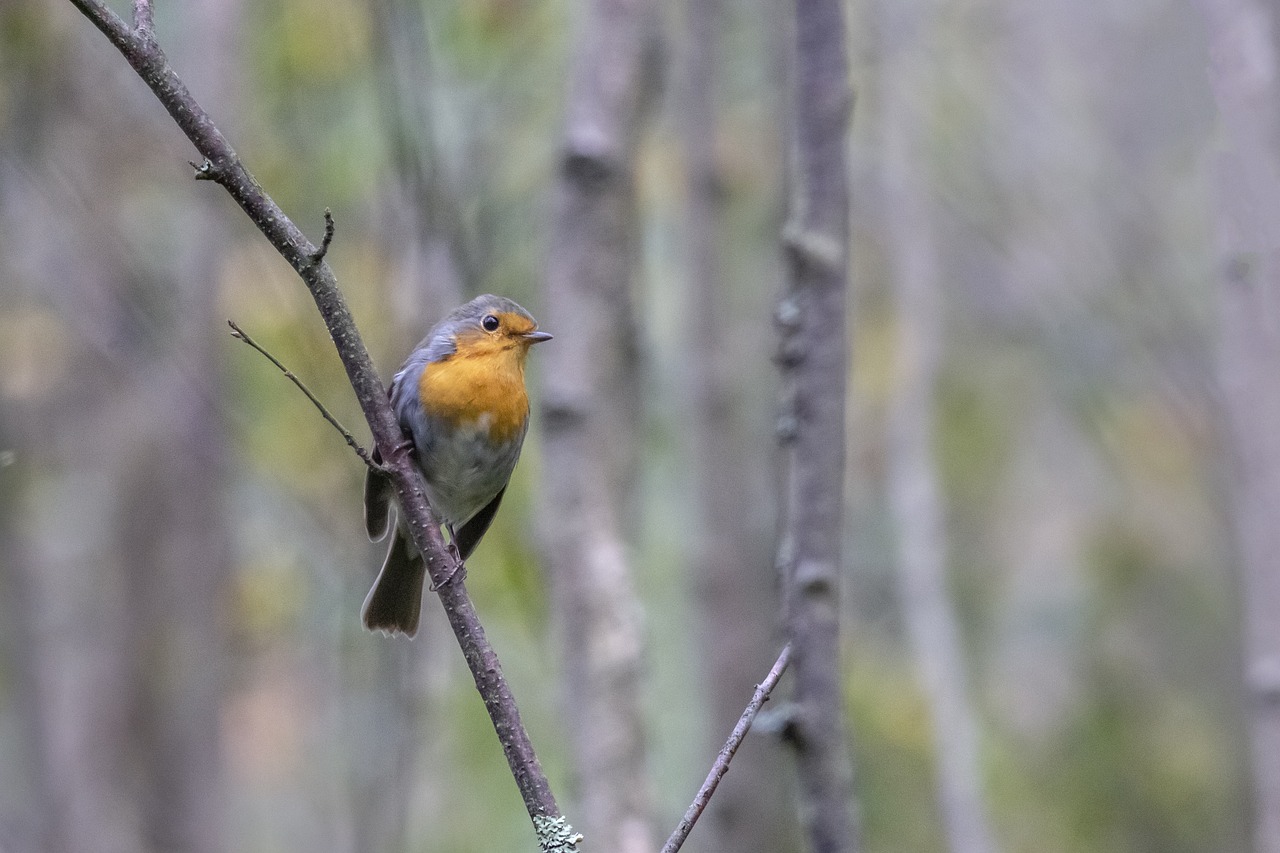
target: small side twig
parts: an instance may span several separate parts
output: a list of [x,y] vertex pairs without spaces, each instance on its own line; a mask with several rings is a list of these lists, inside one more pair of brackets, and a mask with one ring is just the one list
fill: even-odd
[[709,802],[723,776],[727,773],[732,758],[751,727],[760,709],[770,695],[790,661],[791,647],[789,642],[782,650],[777,660],[764,680],[758,686],[752,698],[716,759],[706,779],[676,829],[662,848],[661,853],[676,853],[681,847]]
[[133,23],[135,33],[141,38],[148,41],[154,40],[153,10],[150,0],[133,0]]
[[324,212],[325,229],[320,247],[311,255],[311,260],[314,265],[319,265],[324,259],[329,249],[335,234],[336,229],[335,222],[330,209],[326,208]]
[[[340,432],[346,442],[370,469],[381,471],[381,467],[375,463],[367,451],[355,440],[353,436],[327,409],[323,404],[305,384],[273,355],[244,332],[234,321],[229,319],[228,324],[232,331],[232,336],[251,346],[270,361],[291,381],[302,391],[331,425]],[[329,230],[326,230],[326,246],[328,242]],[[330,222],[328,211],[326,211],[326,219]]]
[[211,160],[207,158],[199,164],[194,161],[188,161],[194,172],[194,179],[198,181],[211,181],[218,182],[221,180],[222,174]]

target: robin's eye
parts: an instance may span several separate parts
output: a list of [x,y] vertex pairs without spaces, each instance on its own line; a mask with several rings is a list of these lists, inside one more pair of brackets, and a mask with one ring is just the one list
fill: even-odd
[[482,327],[487,331],[492,332],[496,331],[500,325],[499,319],[491,314],[484,316],[481,322]]

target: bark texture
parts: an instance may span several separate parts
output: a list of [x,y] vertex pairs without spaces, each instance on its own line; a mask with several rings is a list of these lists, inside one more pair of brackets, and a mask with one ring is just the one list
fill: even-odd
[[792,647],[796,705],[791,738],[797,754],[802,819],[812,850],[827,853],[857,849],[852,817],[852,773],[845,735],[839,645],[839,606],[845,448],[845,394],[848,362],[847,305],[849,202],[844,145],[851,107],[843,9],[840,0],[797,0],[795,7],[793,179],[791,217],[785,238],[789,269],[789,291],[779,305],[778,320],[783,332],[779,360],[783,370],[784,404],[779,426],[786,464],[780,568],[783,576],[785,623]]
[[545,354],[542,417],[545,497],[542,524],[553,597],[564,640],[569,732],[584,834],[593,848],[630,853],[654,849],[641,691],[645,646],[642,621],[624,542],[625,501],[639,413],[638,334],[632,308],[631,283],[636,231],[634,164],[636,145],[648,87],[648,62],[656,21],[651,0],[594,0],[588,4],[572,75],[554,210],[543,326],[557,336],[555,347]]

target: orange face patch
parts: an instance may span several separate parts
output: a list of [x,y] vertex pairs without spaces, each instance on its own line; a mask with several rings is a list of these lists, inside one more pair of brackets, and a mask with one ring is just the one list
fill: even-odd
[[517,337],[522,336],[536,329],[536,324],[526,316],[511,312],[501,312],[496,314],[501,324],[497,334],[504,334]]
[[419,392],[426,413],[455,427],[471,424],[487,424],[490,441],[504,442],[518,438],[524,429],[529,414],[529,404],[524,382],[524,365],[530,342],[522,336],[535,329],[535,325],[525,317],[511,313],[497,314],[501,324],[497,330],[469,329],[456,337],[456,352],[444,360],[427,364],[420,377]]
[[498,319],[499,325],[497,329],[489,332],[479,325],[470,326],[458,332],[455,339],[457,355],[465,357],[477,357],[494,351],[507,350],[519,350],[522,354],[527,352],[530,342],[524,336],[536,329],[536,324],[526,316],[511,312],[500,312],[492,315]]

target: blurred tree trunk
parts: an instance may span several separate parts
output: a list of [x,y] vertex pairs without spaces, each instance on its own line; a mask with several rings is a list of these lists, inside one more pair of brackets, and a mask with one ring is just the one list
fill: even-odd
[[577,40],[554,209],[543,326],[558,337],[543,357],[543,476],[546,492],[542,522],[553,600],[564,641],[568,717],[582,831],[593,849],[630,853],[654,849],[641,685],[645,646],[640,613],[623,538],[627,487],[632,469],[639,416],[638,335],[630,295],[636,227],[634,175],[635,149],[650,82],[656,8],[647,0],[591,0]]
[[[5,656],[0,663],[13,675],[8,690],[14,703],[20,745],[6,770],[19,786],[6,788],[5,802],[0,805],[0,839],[15,850],[50,851],[54,849],[54,816],[50,800],[53,788],[40,748],[48,739],[46,723],[39,700],[40,674],[37,657],[29,646],[37,631],[33,560],[25,503],[29,500],[40,459],[31,444],[32,428],[29,401],[14,393],[0,392],[0,453],[6,454],[0,460],[0,650]],[[9,295],[5,286],[0,284],[0,294]],[[4,223],[4,213],[0,209],[0,224]]]
[[793,178],[791,217],[784,236],[789,265],[789,289],[779,306],[778,319],[783,332],[779,358],[783,373],[784,410],[778,425],[786,462],[781,545],[778,559],[783,578],[785,623],[792,646],[795,702],[791,739],[797,755],[802,817],[812,849],[818,853],[840,853],[858,848],[852,817],[852,774],[845,733],[839,626],[845,444],[845,398],[849,352],[847,329],[849,203],[845,145],[852,100],[849,86],[843,6],[840,0],[796,0],[795,9],[793,66]]
[[1241,569],[1245,659],[1254,788],[1254,848],[1257,853],[1280,853],[1280,161],[1280,92],[1275,81],[1277,56],[1271,34],[1275,24],[1269,9],[1248,0],[1198,0],[1207,23],[1211,59],[1210,74],[1222,128],[1215,175],[1217,197],[1221,287],[1220,387],[1232,464],[1233,519]]
[[[70,103],[76,125],[30,161],[6,206],[6,228],[37,261],[24,272],[56,324],[37,369],[49,373],[27,402],[34,431],[21,440],[42,480],[25,501],[22,528],[33,532],[24,563],[14,567],[30,609],[22,649],[34,694],[26,705],[41,740],[33,744],[47,849],[60,851],[218,851],[225,848],[220,706],[228,548],[222,505],[223,437],[216,346],[223,325],[216,315],[218,216],[184,201],[154,216],[155,197],[148,196],[147,232],[129,232],[125,223],[137,222],[135,186],[147,187],[132,136],[135,104],[105,109],[93,93],[74,92],[75,80],[97,85],[103,53],[78,43],[49,55],[77,58],[60,69],[51,85],[65,95],[31,104],[51,112],[37,121],[70,129],[62,112]],[[225,69],[239,6],[209,1],[195,6],[205,57],[213,67]],[[50,38],[88,41],[94,34],[77,28]],[[83,187],[85,197],[59,191],[61,185]]]
[[[222,330],[216,310],[216,290],[205,283],[216,278],[213,253],[199,247],[223,245],[214,215],[198,216],[189,221],[202,223],[189,266],[172,281],[189,307],[171,330],[173,350],[161,362],[139,369],[128,397],[134,410],[120,413],[121,442],[132,421],[131,452],[124,453],[114,522],[128,590],[120,617],[126,627],[125,666],[133,671],[132,718],[128,734],[146,784],[139,795],[147,842],[156,850],[217,851],[225,848],[221,756],[220,719],[229,546],[221,496],[225,479],[224,429],[217,410],[221,387],[214,335]],[[139,412],[152,413],[143,423],[136,423]]]
[[948,846],[952,853],[990,853],[996,849],[984,802],[977,719],[969,698],[961,632],[948,592],[946,514],[933,448],[935,426],[934,397],[943,337],[941,277],[931,221],[926,138],[928,131],[921,115],[922,104],[932,103],[921,85],[920,71],[931,67],[922,34],[929,8],[926,2],[891,2],[880,4],[882,64],[881,70],[883,214],[896,306],[896,372],[888,425],[890,503],[896,529],[900,599],[932,720],[937,760],[937,792]]
[[[687,358],[693,395],[695,464],[693,473],[700,512],[694,541],[704,675],[710,688],[710,730],[718,736],[729,730],[776,653],[776,581],[767,551],[754,546],[760,541],[753,524],[752,464],[761,457],[744,453],[742,371],[728,313],[733,301],[721,277],[718,243],[723,193],[716,154],[717,120],[716,73],[723,4],[720,0],[688,0],[682,42],[683,70],[679,113],[686,167],[686,230],[688,290]],[[716,792],[700,825],[701,849],[731,853],[750,850],[783,851],[794,842],[796,834],[783,774],[776,773],[776,745],[772,740],[748,737],[735,757],[733,767]]]
[[469,261],[457,196],[450,185],[436,139],[427,23],[421,3],[410,0],[373,0],[372,11],[377,49],[380,98],[398,190],[388,206],[396,212],[387,218],[384,230],[390,255],[400,259],[396,277],[397,316],[411,322],[416,330],[410,344],[415,343],[430,325],[462,301],[477,276]]
[[[30,693],[18,710],[30,716],[25,729],[39,739],[30,744],[30,800],[42,813],[31,821],[44,849],[70,852],[146,850],[128,759],[130,703],[134,677],[127,667],[125,581],[121,556],[109,547],[111,511],[117,496],[109,466],[117,440],[109,411],[124,372],[107,351],[110,343],[125,336],[122,309],[112,298],[119,293],[120,253],[104,251],[99,259],[85,245],[111,246],[96,198],[73,213],[54,207],[71,199],[65,195],[51,203],[44,197],[44,178],[33,142],[61,123],[73,80],[89,78],[70,67],[61,74],[38,57],[72,53],[59,41],[74,39],[46,30],[49,51],[30,57],[28,99],[19,109],[27,121],[10,128],[5,147],[23,164],[6,175],[4,227],[37,260],[21,279],[32,296],[27,308],[34,317],[49,312],[48,350],[31,343],[16,399],[5,404],[22,407],[21,434],[8,436],[17,458],[15,487],[24,489],[13,528],[20,541],[6,555],[7,586],[24,599],[18,628],[26,632],[13,647]],[[100,148],[95,158],[82,137],[48,156],[87,157],[91,172],[110,160]],[[62,360],[77,366],[74,372],[56,370]],[[61,234],[76,235],[64,248]]]
[[[127,324],[112,325],[106,312],[96,314],[95,325],[122,344],[111,358],[83,348],[75,358],[78,377],[46,401],[46,419],[58,453],[49,466],[61,470],[54,503],[40,508],[42,523],[55,525],[58,548],[38,556],[30,567],[37,602],[37,634],[29,640],[38,674],[38,710],[48,737],[41,754],[53,789],[55,850],[161,850],[214,851],[224,849],[220,724],[223,601],[228,555],[221,502],[223,452],[216,363],[209,358],[218,329],[212,268],[195,260],[186,273],[201,271],[204,279],[186,278],[199,286],[186,291],[181,276],[170,283],[187,319],[161,332],[169,341],[144,344]],[[62,286],[102,288],[128,302],[138,273],[116,266],[96,253],[84,253]],[[198,320],[204,325],[199,335],[179,332]],[[209,229],[192,232],[216,242]]]
[[[168,262],[149,275],[159,276],[160,299],[177,299],[175,308],[154,331],[165,340],[138,377],[141,411],[154,413],[148,426],[152,450],[132,459],[134,470],[123,475],[139,489],[120,520],[136,606],[139,631],[143,719],[150,718],[138,749],[149,758],[150,789],[146,801],[149,840],[158,849],[216,852],[227,847],[221,730],[227,601],[231,557],[229,528],[223,498],[228,486],[220,350],[225,328],[219,313],[219,262],[229,242],[221,200],[202,192],[179,220],[180,236]],[[243,16],[239,0],[200,0],[187,7],[198,47],[189,52],[187,79],[234,108],[239,90],[235,59]]]

